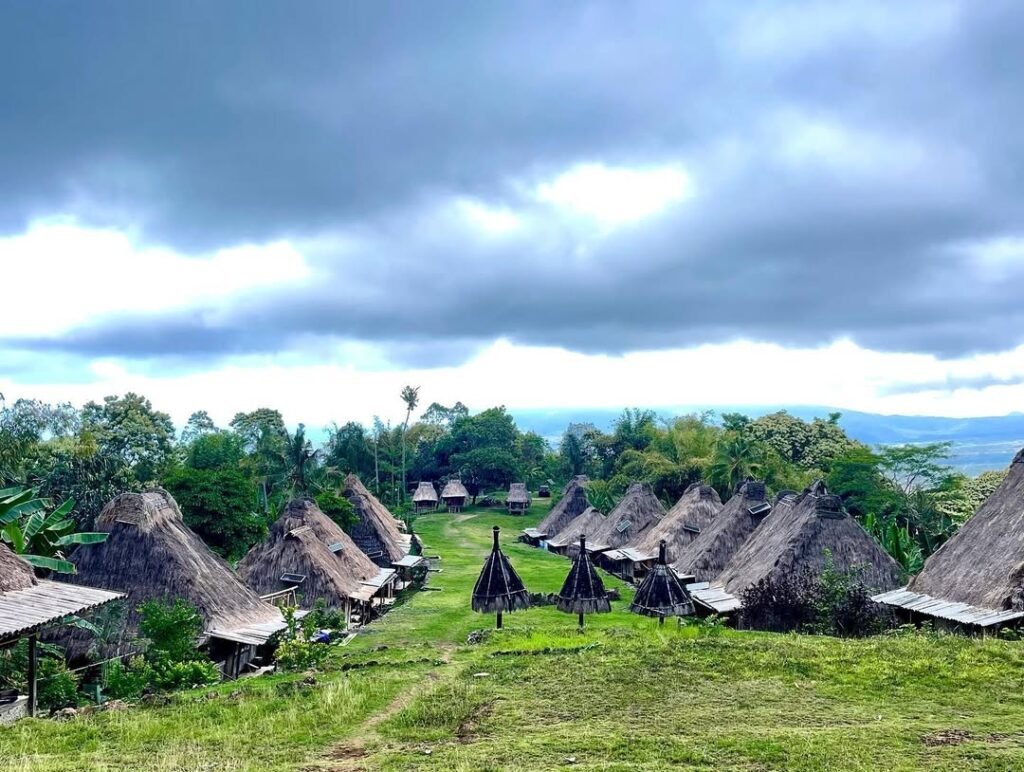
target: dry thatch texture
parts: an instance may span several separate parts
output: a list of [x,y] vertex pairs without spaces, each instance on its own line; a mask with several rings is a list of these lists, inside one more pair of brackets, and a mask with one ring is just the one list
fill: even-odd
[[605,516],[599,511],[593,507],[589,507],[571,521],[559,532],[547,540],[548,548],[554,550],[561,550],[578,541],[580,536],[596,532],[601,529],[606,520]]
[[682,549],[672,566],[679,574],[695,576],[697,581],[712,581],[722,572],[733,555],[761,523],[766,514],[758,511],[767,503],[764,483],[751,481],[743,484],[696,539]]
[[588,548],[592,550],[600,550],[624,546],[638,539],[662,520],[666,513],[665,508],[654,494],[650,486],[642,483],[632,483],[623,498],[607,517],[601,527],[595,532],[588,534],[589,540]]
[[954,536],[927,559],[922,570],[908,585],[908,590],[950,602],[957,602],[995,611],[1024,611],[1024,450],[1020,450],[1014,459],[1003,482]]
[[467,490],[460,480],[456,478],[448,481],[442,491],[441,498],[447,502],[452,499],[459,499],[464,500],[468,498],[469,494]]
[[413,503],[418,507],[436,506],[438,502],[438,494],[432,483],[425,481],[420,481],[412,499]]
[[556,597],[556,608],[566,613],[580,614],[609,612],[611,608],[602,580],[594,567],[586,550],[585,535],[579,537],[579,549],[561,589]]
[[659,546],[658,561],[646,576],[636,592],[629,608],[631,612],[663,619],[668,616],[686,616],[694,613],[694,606],[691,596],[667,564],[666,551],[666,543],[663,539]]
[[673,561],[679,556],[684,548],[696,539],[703,530],[707,527],[722,508],[721,499],[713,487],[699,483],[695,483],[689,486],[677,502],[660,521],[628,545],[639,553],[652,556],[657,555],[661,540],[666,541],[668,560]]
[[555,505],[544,519],[535,527],[538,532],[553,536],[559,533],[575,518],[586,510],[589,506],[585,488],[587,477],[581,475],[573,478],[566,487],[562,497]]
[[[261,595],[268,595],[297,585],[296,597],[301,607],[310,609],[317,600],[323,600],[328,608],[343,609],[347,600],[362,589],[360,583],[375,577],[380,570],[358,547],[353,540],[309,498],[289,502],[281,516],[271,527],[267,540],[251,549],[238,565],[238,573],[243,581]],[[305,577],[301,582],[281,580],[286,573]]]
[[410,537],[402,533],[399,522],[361,482],[353,473],[346,476],[343,493],[352,505],[358,518],[358,522],[351,530],[351,536],[361,550],[379,566],[389,567],[410,552]]
[[523,510],[529,508],[532,502],[532,498],[527,488],[525,483],[511,483],[506,499],[506,507],[510,510]]
[[[166,491],[159,489],[146,493],[128,493],[117,496],[107,504],[97,519],[95,529],[109,533],[107,541],[78,548],[70,557],[78,572],[73,575],[61,575],[59,579],[75,584],[126,592],[128,598],[121,637],[124,641],[135,635],[139,619],[136,607],[146,601],[183,599],[195,606],[204,621],[205,630],[229,631],[253,625],[281,622],[281,612],[242,583],[224,560],[210,551],[198,536],[186,527],[176,502]],[[75,630],[61,639],[73,659],[84,655],[91,641],[91,636]]]
[[821,575],[826,563],[825,553],[830,551],[833,567],[840,571],[856,570],[868,588],[877,591],[889,590],[899,585],[902,573],[898,564],[860,525],[843,510],[839,497],[828,495],[823,484],[815,484],[798,496],[789,495],[779,500],[766,520],[735,553],[716,583],[723,585],[726,591],[737,596],[764,579],[773,579],[795,571],[810,570],[813,575]]
[[492,551],[486,559],[472,594],[471,605],[473,610],[481,613],[508,612],[524,609],[529,606],[529,595],[522,581],[500,549],[499,542],[499,527],[495,526],[493,530],[493,542]]
[[15,554],[4,544],[0,541],[0,592],[7,592],[26,589],[38,583],[31,566]]

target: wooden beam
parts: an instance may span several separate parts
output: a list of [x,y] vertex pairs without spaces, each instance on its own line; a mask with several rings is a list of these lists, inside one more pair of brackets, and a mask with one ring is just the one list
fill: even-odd
[[27,676],[28,682],[28,715],[33,718],[36,714],[37,704],[37,635],[32,635],[28,637],[28,672]]

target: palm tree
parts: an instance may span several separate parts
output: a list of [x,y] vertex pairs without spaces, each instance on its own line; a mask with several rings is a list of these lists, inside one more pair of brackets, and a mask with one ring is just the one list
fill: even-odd
[[300,423],[294,434],[289,437],[282,455],[282,461],[286,470],[286,477],[293,494],[307,494],[309,490],[309,471],[307,467],[316,460],[319,454],[319,450],[313,450],[311,443],[306,439],[304,424]]
[[402,489],[400,501],[404,501],[406,494],[407,487],[406,474],[406,435],[410,418],[413,411],[417,407],[419,400],[419,391],[420,387],[413,387],[408,385],[403,388],[400,396],[406,406],[407,410],[402,432]]
[[736,432],[730,432],[722,436],[716,446],[714,459],[711,469],[712,479],[719,483],[730,495],[745,480],[756,477],[762,471],[765,460],[764,447],[750,438]]

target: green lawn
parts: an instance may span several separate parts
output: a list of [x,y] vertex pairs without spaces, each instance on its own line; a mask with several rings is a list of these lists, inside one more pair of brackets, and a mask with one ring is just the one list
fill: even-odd
[[276,677],[219,687],[213,699],[204,693],[180,695],[171,705],[92,715],[64,724],[35,719],[0,732],[0,766],[11,769],[240,769],[537,770],[566,768],[612,770],[661,769],[1024,769],[1024,644],[915,635],[848,641],[816,637],[744,633],[697,625],[657,627],[654,621],[627,613],[627,592],[609,614],[589,618],[585,634],[575,632],[575,619],[548,606],[506,616],[506,629],[473,646],[465,642],[470,631],[493,628],[494,618],[470,612],[469,593],[490,543],[490,526],[500,524],[505,549],[531,591],[557,591],[569,562],[512,541],[520,529],[539,520],[549,503],[542,500],[523,519],[480,511],[425,516],[416,522],[429,554],[441,554],[443,571],[431,576],[428,590],[416,594],[338,653],[313,687],[299,688],[294,677]]

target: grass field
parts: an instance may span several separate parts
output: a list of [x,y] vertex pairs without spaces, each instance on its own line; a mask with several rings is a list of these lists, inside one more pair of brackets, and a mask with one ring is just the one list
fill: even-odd
[[915,635],[848,641],[818,637],[739,633],[713,626],[657,624],[627,613],[628,591],[609,614],[589,618],[586,633],[575,632],[575,619],[548,606],[506,616],[506,629],[473,646],[465,642],[470,631],[493,628],[494,618],[470,612],[469,593],[490,543],[490,525],[502,525],[505,549],[531,591],[557,591],[569,562],[513,541],[520,528],[538,521],[549,502],[538,501],[529,515],[520,519],[479,511],[425,516],[416,522],[429,554],[440,554],[443,571],[431,576],[428,589],[413,596],[334,655],[331,666],[311,687],[299,686],[300,677],[275,676],[177,696],[170,705],[96,714],[65,723],[34,719],[0,731],[0,766],[5,769],[139,769],[536,770],[573,768],[592,770],[672,769],[1024,769],[1024,643]]

